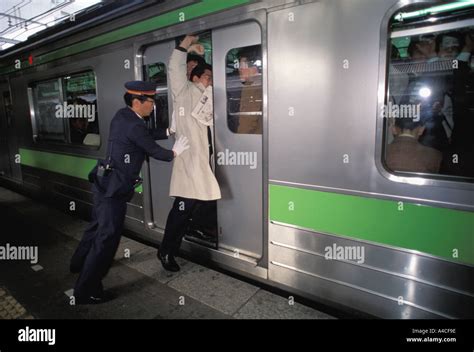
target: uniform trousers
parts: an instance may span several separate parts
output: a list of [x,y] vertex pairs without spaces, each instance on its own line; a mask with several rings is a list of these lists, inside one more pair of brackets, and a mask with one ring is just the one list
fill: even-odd
[[103,292],[102,285],[102,280],[108,272],[111,266],[120,241],[126,214],[127,204],[127,198],[122,198],[118,199],[104,196],[94,185],[93,192],[94,206],[92,212],[92,218],[90,223],[84,232],[83,237],[72,258],[70,266],[73,272],[81,272],[75,285],[74,292],[75,297],[101,296]]

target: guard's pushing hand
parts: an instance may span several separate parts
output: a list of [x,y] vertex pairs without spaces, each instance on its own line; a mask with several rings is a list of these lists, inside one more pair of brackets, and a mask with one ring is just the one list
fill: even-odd
[[181,136],[175,143],[172,149],[175,154],[175,157],[179,156],[182,153],[186,150],[189,149],[189,146],[187,137],[183,136]]

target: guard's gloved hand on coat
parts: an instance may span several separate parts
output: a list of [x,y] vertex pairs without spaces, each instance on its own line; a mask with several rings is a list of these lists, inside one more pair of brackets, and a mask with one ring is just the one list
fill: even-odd
[[186,150],[189,149],[189,146],[187,137],[183,136],[181,136],[175,143],[172,149],[175,154],[175,157],[179,156],[182,153]]

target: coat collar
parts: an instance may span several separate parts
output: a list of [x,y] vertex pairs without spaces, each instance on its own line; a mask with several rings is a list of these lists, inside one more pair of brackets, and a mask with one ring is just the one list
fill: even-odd
[[206,88],[204,86],[201,82],[197,82],[199,83],[194,83],[194,84],[202,93],[204,92]]

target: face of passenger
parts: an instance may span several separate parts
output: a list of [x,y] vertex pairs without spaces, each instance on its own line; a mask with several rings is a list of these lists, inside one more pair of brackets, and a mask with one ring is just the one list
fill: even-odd
[[417,48],[415,48],[412,52],[410,56],[411,59],[416,60],[422,60],[426,58],[424,54]]
[[77,119],[72,119],[72,121],[71,122],[74,129],[84,131],[87,129],[88,124],[88,120],[84,118],[75,118]]
[[439,56],[442,58],[451,59],[455,58],[459,53],[460,51],[460,44],[458,39],[454,37],[447,36],[443,36],[442,40],[440,44]]
[[411,53],[410,58],[416,60],[427,60],[436,56],[436,42],[434,36],[428,36],[430,35],[421,37],[419,40],[414,46]]
[[202,74],[200,78],[197,79],[197,75],[193,77],[194,81],[198,83],[202,83],[204,87],[212,86],[213,82],[212,71],[208,69],[205,69],[204,73]]
[[256,67],[245,57],[241,57],[239,61],[239,72],[240,80],[244,83],[250,83],[254,81],[253,77],[257,76],[258,71],[257,67]]

